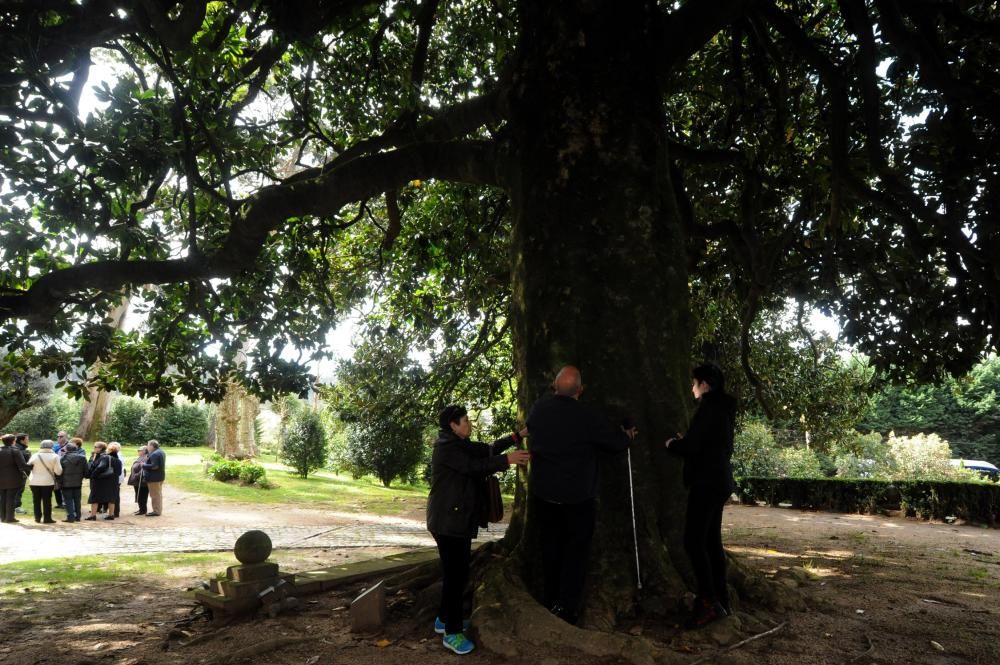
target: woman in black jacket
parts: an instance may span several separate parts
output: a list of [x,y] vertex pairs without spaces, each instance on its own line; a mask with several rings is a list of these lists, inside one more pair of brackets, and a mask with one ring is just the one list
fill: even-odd
[[526,429],[498,440],[491,445],[468,441],[471,431],[466,409],[457,405],[448,405],[439,414],[440,431],[434,445],[432,457],[432,477],[427,509],[427,527],[437,542],[443,575],[442,597],[439,614],[435,621],[435,631],[443,635],[443,646],[456,653],[464,654],[473,650],[475,645],[464,636],[462,602],[471,560],[471,540],[478,535],[479,508],[484,480],[490,474],[507,469],[512,464],[525,465],[530,457],[528,451],[516,450],[508,454],[498,454],[515,445],[527,434]]
[[118,489],[118,480],[121,469],[121,461],[107,453],[107,443],[99,441],[94,444],[92,456],[88,467],[87,476],[90,480],[90,494],[88,500],[90,507],[90,515],[84,520],[89,521],[96,520],[98,504],[104,503],[108,504],[107,514],[104,519],[109,520],[115,519],[114,512]]
[[720,368],[707,364],[695,368],[692,373],[692,393],[699,404],[686,435],[666,441],[667,451],[684,457],[683,479],[689,490],[684,537],[684,545],[696,578],[696,603],[687,627],[700,627],[728,615],[730,610],[726,579],[726,560],[721,538],[721,525],[723,508],[734,489],[731,461],[736,413],[736,399],[724,392],[724,378]]

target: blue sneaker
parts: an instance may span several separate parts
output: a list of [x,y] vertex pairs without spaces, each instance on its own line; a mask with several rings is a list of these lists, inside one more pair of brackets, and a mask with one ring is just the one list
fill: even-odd
[[475,644],[466,638],[462,632],[455,634],[445,634],[442,641],[444,647],[459,655],[464,655],[469,653],[474,650]]
[[[435,633],[444,635],[446,632],[446,624],[441,621],[439,617],[436,617],[434,623],[434,629]],[[463,631],[468,630],[471,624],[470,620],[466,619],[463,622]]]

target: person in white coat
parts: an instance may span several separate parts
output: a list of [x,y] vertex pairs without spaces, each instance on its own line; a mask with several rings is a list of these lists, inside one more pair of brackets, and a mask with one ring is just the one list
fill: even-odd
[[39,451],[33,454],[27,463],[32,469],[28,481],[33,497],[34,517],[36,523],[54,524],[55,522],[52,518],[52,496],[57,477],[62,474],[62,467],[60,458],[53,450],[53,441],[46,439],[41,442]]

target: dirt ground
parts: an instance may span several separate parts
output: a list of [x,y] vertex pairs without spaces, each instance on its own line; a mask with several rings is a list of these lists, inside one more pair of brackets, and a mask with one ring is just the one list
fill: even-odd
[[[638,620],[620,628],[646,637],[658,645],[662,662],[705,662],[731,664],[908,664],[947,665],[1000,663],[1000,529],[930,523],[900,518],[830,514],[732,505],[725,510],[724,537],[728,549],[750,567],[788,587],[807,601],[804,609],[779,611],[743,606],[733,618],[711,630],[687,632],[658,621]],[[169,581],[150,580],[141,590],[114,585],[31,598],[31,612],[9,606],[0,612],[0,664],[131,665],[254,663],[329,665],[336,663],[420,665],[451,659],[428,626],[433,617],[437,586],[416,595],[404,592],[389,598],[389,621],[381,634],[351,634],[347,606],[363,585],[302,598],[303,608],[296,613],[215,629],[182,591],[201,580]],[[390,550],[282,550],[271,557],[288,570],[304,570],[388,554]],[[586,657],[561,644],[530,660],[541,665],[615,665],[626,660]],[[495,664],[518,662],[478,649],[466,662]],[[778,627],[774,632],[728,651],[726,647]],[[243,648],[256,653],[243,657]]]

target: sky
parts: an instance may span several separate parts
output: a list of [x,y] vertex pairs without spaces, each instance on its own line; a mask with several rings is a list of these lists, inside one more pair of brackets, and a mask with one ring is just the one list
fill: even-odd
[[[326,340],[326,348],[333,355],[332,359],[309,363],[310,369],[322,381],[333,380],[337,361],[351,357],[353,353],[352,341],[358,330],[358,318],[353,314],[340,323],[336,329],[329,334]],[[116,66],[95,52],[89,80],[82,92],[79,107],[79,114],[81,118],[103,107],[94,94],[94,87],[105,81],[111,86],[116,77]],[[810,326],[816,334],[824,332],[834,338],[838,338],[840,334],[840,327],[835,319],[824,315],[819,310],[814,310],[809,317]],[[142,325],[142,317],[131,308],[124,325],[126,330],[134,329]],[[286,349],[285,354],[289,360],[293,360],[298,353],[292,349]],[[426,362],[426,358],[418,358],[419,361]]]

